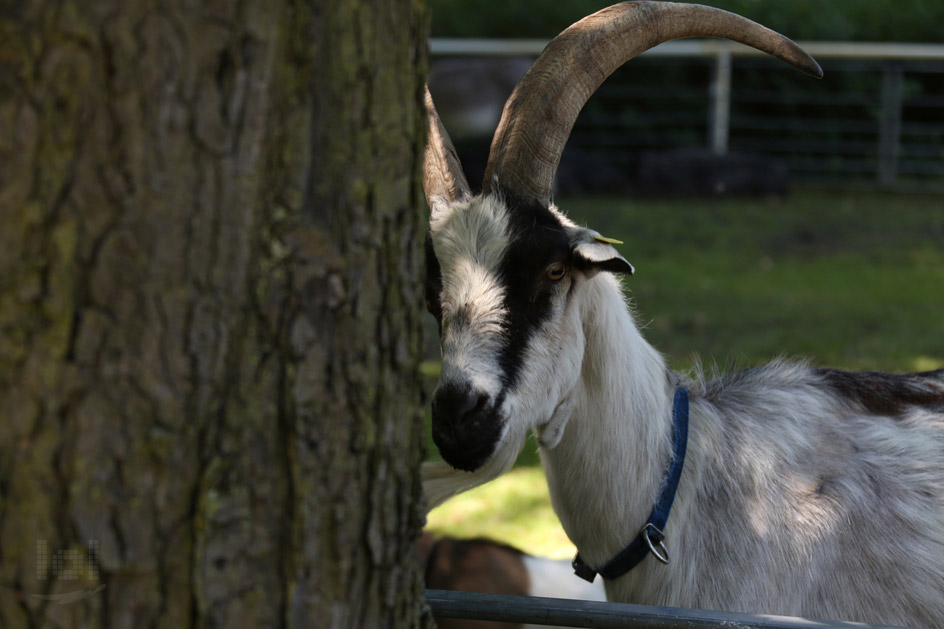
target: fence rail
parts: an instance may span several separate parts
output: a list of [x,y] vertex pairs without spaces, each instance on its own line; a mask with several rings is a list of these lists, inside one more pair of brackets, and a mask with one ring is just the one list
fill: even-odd
[[[659,147],[659,142],[668,142],[670,149],[691,145],[691,137],[702,136],[702,145],[721,155],[733,150],[768,153],[786,161],[796,179],[829,182],[870,182],[886,187],[921,187],[944,191],[944,50],[943,44],[804,42],[800,45],[822,63],[827,74],[824,83],[804,78],[793,85],[756,86],[771,74],[781,78],[790,74],[769,73],[764,53],[731,41],[693,39],[669,42],[641,54],[642,65],[657,63],[667,58],[682,58],[709,71],[694,74],[701,85],[691,79],[673,84],[615,78],[607,82],[587,107],[596,111],[579,119],[570,143],[594,151],[601,136],[611,137],[610,145]],[[429,40],[432,56],[536,57],[548,42],[544,40],[474,39],[435,39]],[[677,122],[683,137],[658,141],[650,130]]]
[[[937,44],[846,42],[797,42],[801,47],[817,59],[879,59],[891,61],[919,60],[944,61],[944,44]],[[538,56],[550,40],[536,39],[514,39],[430,38],[430,54],[441,56]],[[667,42],[645,52],[641,56],[658,57],[704,57],[725,53],[733,56],[762,57],[766,54],[751,47],[725,40],[707,39],[688,39]]]
[[434,590],[426,590],[426,599],[435,617],[496,621],[604,629],[632,629],[636,628],[657,629],[713,629],[720,627],[735,629],[896,629],[885,625],[816,620],[768,615],[757,615],[603,602]]

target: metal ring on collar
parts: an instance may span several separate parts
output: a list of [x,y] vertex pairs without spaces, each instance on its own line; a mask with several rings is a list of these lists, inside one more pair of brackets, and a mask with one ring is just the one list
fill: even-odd
[[[647,523],[642,529],[641,534],[651,552],[657,560],[664,564],[669,564],[670,560],[664,541],[664,533],[651,523]],[[654,544],[651,536],[654,532],[658,541]]]

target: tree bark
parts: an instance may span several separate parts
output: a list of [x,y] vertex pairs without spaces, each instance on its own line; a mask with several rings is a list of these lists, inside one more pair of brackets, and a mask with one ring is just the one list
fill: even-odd
[[428,625],[412,543],[421,526],[419,466],[423,452],[419,371],[423,205],[419,176],[423,140],[422,87],[426,69],[426,12],[422,0],[248,0],[228,2],[109,0],[93,3],[39,0],[0,5],[0,627],[371,627]]

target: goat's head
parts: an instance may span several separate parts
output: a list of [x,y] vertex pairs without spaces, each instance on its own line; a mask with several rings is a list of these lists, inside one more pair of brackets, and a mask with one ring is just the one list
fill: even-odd
[[552,183],[562,151],[580,109],[604,79],[627,60],[664,41],[687,37],[712,36],[735,40],[765,51],[811,74],[821,76],[820,66],[793,42],[745,18],[710,7],[656,2],[626,2],[603,10],[574,24],[554,39],[520,81],[508,101],[492,143],[481,195],[472,197],[453,148],[427,92],[426,103],[430,122],[424,169],[426,195],[432,213],[427,241],[427,307],[439,323],[443,357],[442,375],[433,399],[433,436],[445,460],[456,468],[473,471],[502,451],[509,465],[529,431],[549,422],[579,376],[585,341],[574,297],[599,271],[632,274],[632,266],[595,232],[575,226],[550,203]]

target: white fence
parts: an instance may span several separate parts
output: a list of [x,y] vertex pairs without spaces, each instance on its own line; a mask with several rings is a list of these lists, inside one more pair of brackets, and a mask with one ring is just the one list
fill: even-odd
[[[887,187],[944,190],[944,45],[920,44],[801,42],[801,46],[821,62],[826,76],[821,82],[796,73],[752,48],[721,40],[679,40],[652,49],[609,79],[589,103],[576,126],[570,143],[588,150],[607,150],[618,159],[640,149],[693,147],[693,141],[722,155],[728,151],[762,153],[784,159],[795,179],[835,184],[875,184]],[[430,51],[435,56],[537,57],[547,42],[540,40],[431,39]],[[661,72],[671,57],[673,67],[690,66],[680,74]]]

